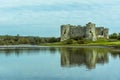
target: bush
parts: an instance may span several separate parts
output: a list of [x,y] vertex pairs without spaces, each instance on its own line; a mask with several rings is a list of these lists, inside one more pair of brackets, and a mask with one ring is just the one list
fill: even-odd
[[73,42],[73,40],[71,39],[69,39],[65,41],[65,44],[72,44]]
[[84,44],[87,43],[83,40],[78,40],[77,43],[80,44]]
[[78,41],[79,40],[83,40],[83,37],[73,37],[75,38],[71,38]]
[[51,43],[57,42],[57,39],[54,37],[52,37],[48,39],[48,42]]
[[117,39],[120,40],[120,34]]

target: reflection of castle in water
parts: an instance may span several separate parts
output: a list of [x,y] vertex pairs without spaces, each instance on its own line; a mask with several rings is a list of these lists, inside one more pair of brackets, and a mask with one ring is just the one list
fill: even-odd
[[109,55],[110,56],[114,58],[120,58],[120,51],[117,51],[113,49],[114,50],[110,49],[110,50],[106,48],[105,49],[103,48],[79,48],[75,47],[77,48],[69,47],[41,47],[39,48],[24,48],[20,49],[22,48],[8,49],[0,49],[0,54],[5,54],[7,56],[16,54],[14,55],[19,56],[20,56],[24,54],[30,55],[41,54],[41,53],[44,54],[49,53],[53,54],[57,53],[57,52],[61,54],[61,66],[64,67],[80,66],[85,66],[89,69],[95,68],[96,66],[96,64],[101,64],[108,63],[109,59]]
[[97,67],[96,66],[96,64],[103,64],[108,62],[109,58],[108,53],[107,55],[108,51],[104,49],[95,49],[91,48],[93,49],[87,48],[84,49],[84,48],[77,49],[79,48],[76,49],[68,48],[63,49],[62,47],[61,54],[61,65],[64,67],[76,66],[77,64],[77,66],[86,65],[86,67],[89,69]]

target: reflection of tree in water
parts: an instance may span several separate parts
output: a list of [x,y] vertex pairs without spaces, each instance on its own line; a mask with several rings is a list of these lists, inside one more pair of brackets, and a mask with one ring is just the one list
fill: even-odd
[[10,48],[6,49],[8,48],[4,49],[0,49],[0,54],[5,54],[7,56],[15,54],[17,56],[19,56],[23,54],[29,54],[27,55],[35,54],[44,53],[48,53],[48,51],[51,53],[57,53],[55,52],[59,49],[58,48],[50,47],[41,47],[39,48],[18,48],[8,49]]
[[51,53],[55,54],[57,50],[57,48],[53,47],[51,47],[49,48],[50,52]]
[[111,54],[113,58],[115,58],[119,57],[120,59],[120,51],[112,50],[111,49]]
[[78,65],[76,66],[87,65],[85,66],[89,69],[94,68],[96,67],[96,63],[101,64],[107,63],[108,61],[108,53],[107,55],[108,51],[109,50],[104,49],[100,49],[96,48],[95,49],[91,48],[61,48],[61,65],[64,66],[68,66],[69,67],[71,66],[75,66]]
[[5,54],[7,56],[15,54],[17,56],[19,56],[25,53],[26,54],[38,53],[40,51],[37,49],[24,49],[16,48],[14,49],[4,49],[0,50],[0,54]]

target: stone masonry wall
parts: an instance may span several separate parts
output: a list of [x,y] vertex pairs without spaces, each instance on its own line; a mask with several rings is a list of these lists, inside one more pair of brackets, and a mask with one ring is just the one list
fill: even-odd
[[68,24],[69,25],[62,25],[61,28],[61,41],[67,40],[68,39],[77,37],[81,37],[85,38],[89,40],[95,41],[99,38],[104,38],[108,39],[109,37],[109,29],[108,28],[100,27],[95,27],[97,26],[93,23],[89,22],[90,23],[86,24],[87,25],[83,27],[81,26],[76,26]]

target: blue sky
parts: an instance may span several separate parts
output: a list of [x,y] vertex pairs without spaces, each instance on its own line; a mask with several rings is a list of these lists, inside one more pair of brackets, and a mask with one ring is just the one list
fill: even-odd
[[81,25],[85,25],[86,23],[91,22],[96,23],[97,26],[104,26],[109,28],[110,29],[110,33],[116,32],[120,32],[120,26],[119,28],[120,22],[120,0],[63,0],[65,1],[59,0],[17,0],[0,0],[0,34],[3,35],[7,34],[14,35],[18,34],[22,35],[35,36],[43,36],[47,37],[52,36],[60,36],[60,25],[65,24]]

